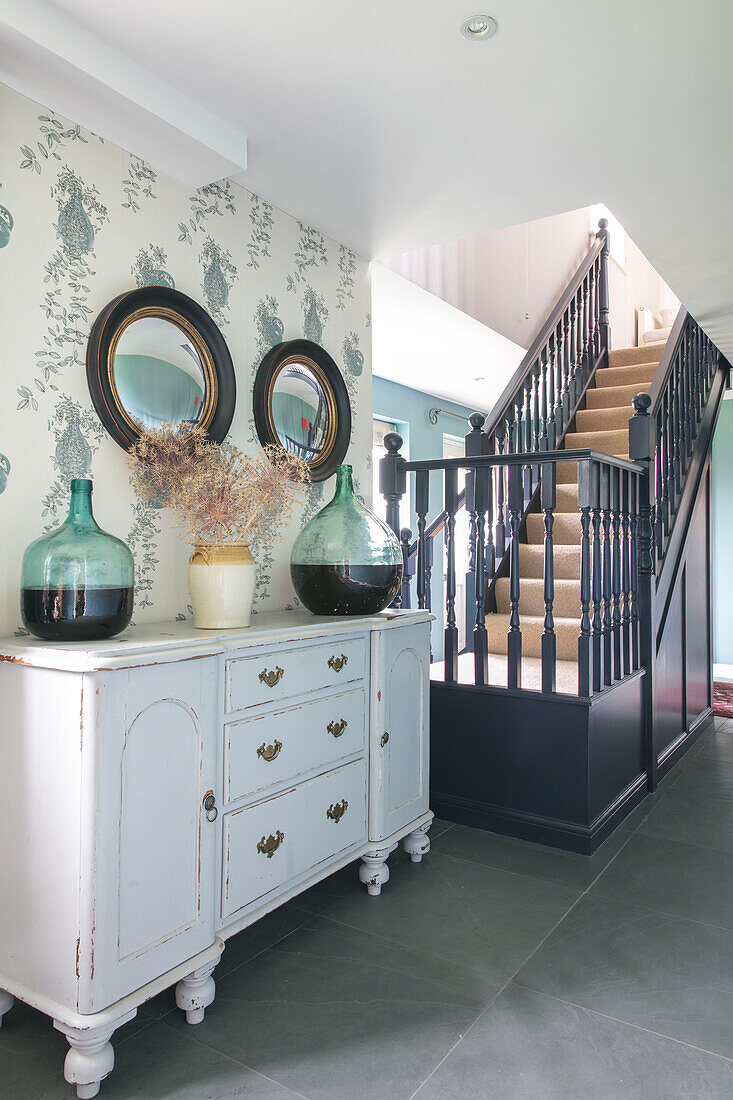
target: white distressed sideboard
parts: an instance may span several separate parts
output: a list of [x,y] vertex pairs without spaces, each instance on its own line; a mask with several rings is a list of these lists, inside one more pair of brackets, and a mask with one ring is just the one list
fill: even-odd
[[187,622],[132,628],[108,642],[53,645],[27,638],[0,641],[0,1023],[16,997],[49,1015],[70,1043],[64,1074],[82,1099],[94,1096],[115,1062],[110,1037],[145,1001],[176,982],[176,1002],[191,1024],[200,1022],[215,993],[212,974],[228,938],[342,866],[361,858],[359,876],[368,893],[377,896],[390,875],[385,861],[399,842],[414,862],[428,849],[429,613],[389,612],[362,618],[318,618],[302,611],[258,616],[248,631],[197,631]]

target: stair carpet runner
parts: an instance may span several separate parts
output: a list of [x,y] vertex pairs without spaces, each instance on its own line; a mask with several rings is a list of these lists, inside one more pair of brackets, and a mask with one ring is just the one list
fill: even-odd
[[[608,366],[597,370],[585,397],[586,408],[576,414],[575,431],[567,433],[560,449],[588,448],[628,459],[628,421],[633,412],[631,401],[636,394],[648,391],[665,344],[642,347],[610,351]],[[555,520],[553,528],[555,592],[553,612],[558,661],[576,662],[580,612],[580,545],[581,535],[576,462],[558,463]],[[541,639],[544,622],[544,515],[539,512],[528,514],[526,520],[527,543],[520,545],[520,593],[519,608],[523,658],[541,657]],[[500,578],[496,585],[497,612],[486,615],[489,653],[506,656],[510,605],[509,578]]]

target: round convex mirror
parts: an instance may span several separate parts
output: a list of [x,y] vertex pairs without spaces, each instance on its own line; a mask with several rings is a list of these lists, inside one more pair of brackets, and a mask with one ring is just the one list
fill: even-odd
[[111,380],[122,410],[138,428],[146,429],[169,425],[176,427],[197,423],[204,409],[206,397],[206,381],[199,353],[193,341],[178,325],[160,317],[146,317],[135,320],[125,328],[117,342],[111,364]]
[[337,465],[343,461],[350,438],[351,414],[345,383],[334,361],[322,347],[308,340],[298,339],[277,345],[266,354],[257,372],[253,398],[255,422],[260,441],[264,444],[275,444],[300,457],[308,464],[312,480],[321,481],[332,475]]
[[237,394],[232,360],[221,332],[206,311],[194,301],[172,288],[144,287],[119,296],[107,305],[94,322],[87,351],[87,376],[93,403],[107,431],[125,449],[134,444],[142,431],[169,425],[176,427],[198,424],[211,440],[223,442],[232,420]]
[[333,427],[333,412],[329,410],[329,403],[325,390],[315,373],[306,363],[294,361],[283,365],[274,380],[272,395],[272,420],[274,429],[283,448],[309,462],[316,460],[322,453]]

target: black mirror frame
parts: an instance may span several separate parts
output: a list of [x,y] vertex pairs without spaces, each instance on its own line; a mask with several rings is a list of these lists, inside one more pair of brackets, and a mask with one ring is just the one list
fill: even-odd
[[263,358],[255,376],[253,395],[253,408],[256,431],[261,444],[282,445],[272,423],[269,400],[275,380],[282,366],[289,360],[295,360],[312,366],[316,375],[328,391],[326,396],[335,414],[335,429],[328,444],[317,461],[308,463],[312,481],[321,482],[332,476],[346,455],[351,440],[351,410],[348,392],[342,375],[332,357],[319,345],[309,340],[300,338],[283,342],[270,349]]
[[195,343],[200,356],[207,383],[207,401],[200,422],[208,438],[217,443],[223,442],[230,428],[236,406],[236,382],[234,368],[230,353],[221,331],[205,309],[188,296],[172,288],[149,286],[123,293],[108,303],[96,318],[88,341],[86,365],[88,385],[93,403],[103,425],[114,440],[128,451],[139,438],[139,432],[122,410],[114,385],[110,358],[123,331],[134,320],[142,316],[162,317],[178,325]]

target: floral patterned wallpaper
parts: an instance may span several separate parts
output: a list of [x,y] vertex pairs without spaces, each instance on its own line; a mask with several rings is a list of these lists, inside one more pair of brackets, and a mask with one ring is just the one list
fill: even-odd
[[[187,550],[172,533],[166,514],[139,503],[129,488],[125,454],[105,433],[90,402],[85,373],[86,342],[93,320],[107,301],[132,286],[159,285],[177,288],[202,303],[223,331],[235,364],[239,397],[229,438],[246,450],[257,449],[251,397],[255,371],[265,351],[280,341],[304,336],[325,346],[342,370],[352,404],[352,441],[347,459],[354,467],[356,484],[368,495],[371,483],[371,389],[368,264],[353,252],[226,179],[195,190],[155,172],[147,163],[0,85],[0,115],[3,120],[0,178],[0,299],[2,303],[2,372],[4,400],[0,419],[0,634],[22,633],[18,603],[21,556],[28,542],[65,519],[71,477],[90,476],[94,478],[94,509],[99,525],[128,542],[136,561],[136,622],[188,617]],[[303,508],[280,543],[257,548],[258,582],[254,610],[279,610],[296,606],[288,569],[290,548],[299,528],[332,496],[333,481],[309,487]]]

